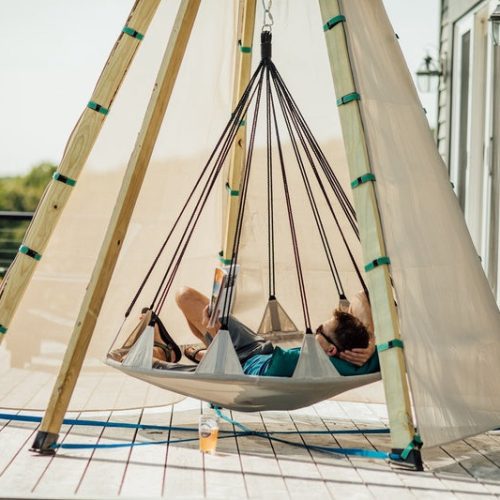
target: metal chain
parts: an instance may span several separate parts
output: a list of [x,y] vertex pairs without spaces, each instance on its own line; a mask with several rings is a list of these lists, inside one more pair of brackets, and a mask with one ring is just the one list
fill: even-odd
[[274,21],[271,11],[272,4],[272,0],[262,0],[263,10],[264,8],[263,22],[262,31],[267,31],[271,32]]

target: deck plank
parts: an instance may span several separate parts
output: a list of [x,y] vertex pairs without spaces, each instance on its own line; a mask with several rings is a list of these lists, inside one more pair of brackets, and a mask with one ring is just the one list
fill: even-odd
[[[353,466],[349,457],[339,454],[327,454],[311,450],[311,455],[317,466],[320,473],[324,479],[332,497],[338,499],[353,497],[359,499],[370,499],[374,497],[364,483],[358,472]],[[325,401],[315,405],[308,414],[302,413],[301,418],[296,418],[296,412],[291,412],[296,426],[300,431],[315,430],[330,430],[329,426],[334,428],[335,422],[331,415],[337,410],[331,408],[337,407],[337,403],[333,401]],[[323,434],[319,435],[301,434],[305,444],[341,448],[340,443],[333,434]]]
[[[426,470],[421,473],[400,470],[381,460],[327,454],[255,437],[219,438],[217,454],[208,457],[198,451],[197,433],[178,431],[154,433],[140,430],[77,426],[62,426],[60,440],[69,443],[100,443],[194,438],[193,442],[172,443],[113,450],[59,450],[55,457],[41,457],[28,451],[39,424],[2,420],[0,424],[0,492],[4,497],[43,498],[226,498],[237,499],[256,498],[277,499],[304,498],[363,499],[382,498],[491,499],[500,497],[500,434],[492,432],[443,446],[424,450],[423,454]],[[383,406],[332,400],[319,403],[311,407],[289,412],[275,412],[247,414],[222,410],[224,414],[255,430],[294,430],[297,434],[281,436],[293,442],[324,446],[390,450],[390,438],[384,434],[327,434],[317,435],[307,434],[307,430],[322,429],[326,430],[379,428],[387,425],[387,416]],[[79,418],[149,423],[197,428],[200,412],[212,411],[205,405],[191,398],[171,407],[154,409],[80,414]],[[221,429],[232,430],[232,424],[222,422]]]
[[[56,495],[69,497],[76,492],[83,476],[93,457],[94,450],[90,449],[74,450],[75,449],[67,450],[61,449],[50,462],[44,472],[38,480],[33,489],[34,494],[50,497]],[[104,431],[104,427],[97,427],[73,425],[63,441],[66,444],[96,444]],[[105,421],[109,418],[111,412],[100,412],[94,414],[86,413],[78,417],[86,420]],[[76,418],[76,415],[68,414],[66,418]]]
[[[217,453],[213,455],[207,454],[204,455],[205,478],[206,484],[206,494],[207,498],[248,498],[247,489],[243,473],[236,440],[234,437],[218,439]],[[229,431],[234,432],[233,426],[219,419],[219,428]],[[209,409],[207,405],[203,405],[203,414],[214,414],[213,410]],[[229,411],[223,410],[223,415],[230,416]]]
[[[307,449],[273,441],[273,446],[279,465],[282,474],[289,492],[290,498],[331,498],[330,493],[319,471],[317,466],[311,458],[311,454]],[[267,431],[295,431],[297,430],[290,414],[286,412],[267,412],[262,415],[264,424]],[[289,441],[303,444],[302,437],[298,434],[293,434],[286,437]]]
[[[9,424],[2,429],[1,437],[2,441],[2,459],[5,452],[5,457],[0,475],[0,491],[5,491],[14,492],[18,495],[30,495],[42,476],[53,460],[54,456],[43,456],[30,452],[29,449],[36,435],[39,423],[10,421]],[[64,441],[66,434],[71,428],[71,426],[63,426],[61,429],[59,442]],[[43,412],[19,412],[20,415],[42,416]]]
[[[125,472],[131,452],[131,448],[118,448],[116,449],[96,449],[90,462],[84,473],[81,481],[76,491],[77,495],[91,497],[96,496],[108,496],[113,497],[119,495]],[[114,443],[120,442],[123,443],[133,441],[137,431],[133,429],[112,428],[108,427],[103,432],[97,444]],[[124,422],[137,423],[139,418],[138,410],[113,411],[109,420]]]
[[[163,485],[166,467],[167,445],[163,444],[139,446],[132,448],[120,493],[121,496],[132,498],[137,498],[160,497],[163,492]],[[169,426],[172,419],[172,407],[167,407],[160,410],[156,409],[145,409],[139,423],[153,425]],[[168,439],[168,434],[163,431],[139,430],[136,437],[136,442],[149,442],[157,440],[162,441]]]
[[[169,444],[167,455],[167,466],[162,495],[166,498],[204,498],[206,489],[203,457],[198,448],[198,441],[186,443]],[[175,404],[171,426],[197,427],[198,420],[201,410],[201,402],[193,399],[188,398],[179,403]],[[169,439],[173,440],[197,437],[195,434],[181,431],[172,431]]]
[[[242,469],[245,479],[249,498],[266,498],[272,500],[284,500],[289,498],[289,493],[285,482],[281,474],[279,464],[270,441],[268,439],[256,437],[238,437],[237,441]],[[265,428],[260,413],[247,413],[232,411],[232,418],[253,430],[259,432],[264,432]]]

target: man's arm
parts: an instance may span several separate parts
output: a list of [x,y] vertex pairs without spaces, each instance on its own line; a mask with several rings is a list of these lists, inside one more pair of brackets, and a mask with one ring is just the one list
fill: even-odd
[[351,350],[340,353],[339,357],[358,366],[361,366],[367,362],[375,352],[375,346],[374,325],[369,301],[364,291],[359,291],[352,299],[348,312],[360,320],[366,327],[370,336],[368,348],[355,348]]

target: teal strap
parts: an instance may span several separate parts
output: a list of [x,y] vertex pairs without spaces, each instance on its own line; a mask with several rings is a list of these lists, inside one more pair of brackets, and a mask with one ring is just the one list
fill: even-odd
[[232,259],[225,259],[223,256],[223,251],[220,251],[218,255],[219,260],[222,264],[226,265],[230,265],[232,263]]
[[353,189],[364,183],[368,182],[372,182],[376,180],[375,175],[371,173],[367,173],[357,178],[351,182],[351,186]]
[[107,115],[109,111],[109,109],[105,108],[99,104],[96,103],[92,101],[90,101],[87,106],[91,109],[100,113],[104,115]]
[[346,20],[345,16],[341,15],[339,15],[332,18],[323,25],[323,29],[325,32],[331,30],[333,27],[342,22],[345,22]]
[[54,172],[53,176],[52,176],[54,180],[61,182],[70,186],[74,186],[76,184],[76,180],[69,178],[58,172]]
[[144,37],[144,35],[135,30],[134,29],[127,26],[125,26],[122,30],[122,32],[138,40],[142,40]]
[[0,324],[0,334],[5,334],[7,331],[7,327],[4,326]]
[[379,344],[377,346],[377,350],[378,352],[382,352],[395,347],[401,348],[403,349],[404,348],[404,344],[402,340],[400,339],[393,339],[385,343]]
[[42,255],[31,249],[25,245],[21,245],[19,248],[19,252],[33,258],[37,261],[41,260]]
[[385,256],[382,256],[365,265],[365,271],[368,272],[381,265],[389,265],[390,261],[389,257]]
[[252,51],[252,47],[244,46],[240,46],[240,52],[245,53],[251,53]]
[[246,121],[247,120],[244,119],[240,120],[239,126],[242,127],[242,126],[246,126]]
[[422,447],[423,443],[419,435],[415,434],[412,440],[408,445],[402,452],[401,455],[402,460],[406,460],[412,450],[416,448],[419,449]]
[[359,93],[355,92],[346,95],[336,100],[337,106],[340,106],[356,100],[360,100],[361,97]]
[[232,189],[229,184],[230,183],[226,183],[226,189],[230,195],[231,196],[239,196],[240,193],[239,190],[232,190]]

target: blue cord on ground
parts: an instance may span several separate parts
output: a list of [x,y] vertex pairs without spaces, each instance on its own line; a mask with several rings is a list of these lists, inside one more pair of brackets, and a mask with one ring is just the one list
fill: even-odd
[[[218,417],[241,430],[231,431],[222,430],[220,439],[253,436],[315,451],[344,455],[350,455],[381,459],[400,459],[399,455],[386,452],[353,448],[339,448],[314,445],[307,445],[303,443],[297,443],[276,436],[280,435],[306,434],[311,435],[354,434],[386,434],[390,432],[388,428],[366,429],[361,430],[357,429],[297,431],[278,431],[262,432],[254,431],[242,424],[223,414],[220,408],[213,407]],[[63,424],[68,425],[149,430],[192,432],[198,432],[198,428],[191,427],[167,426],[144,424],[77,419],[64,419]],[[157,441],[98,444],[56,443],[53,448],[64,449],[107,449],[168,444],[174,444],[197,441],[199,437],[194,438],[172,439]],[[37,416],[8,414],[9,413],[0,413],[0,419],[25,422],[41,423],[42,418]]]

